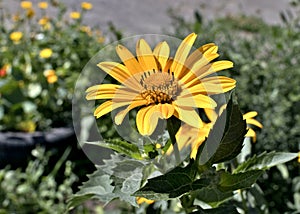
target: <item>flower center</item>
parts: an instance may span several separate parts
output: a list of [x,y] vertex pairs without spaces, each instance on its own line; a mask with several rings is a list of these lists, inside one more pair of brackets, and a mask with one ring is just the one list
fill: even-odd
[[158,71],[152,70],[154,71],[148,71],[146,72],[141,76],[140,83],[143,86],[144,90],[141,94],[142,97],[148,101],[148,105],[151,104],[166,103],[170,103],[175,99],[178,94],[180,90],[177,80],[175,80],[174,75],[174,74],[170,72],[166,72]]

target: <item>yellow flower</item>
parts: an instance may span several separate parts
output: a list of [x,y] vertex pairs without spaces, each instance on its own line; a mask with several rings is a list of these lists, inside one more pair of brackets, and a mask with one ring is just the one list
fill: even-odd
[[150,200],[143,197],[136,197],[136,200],[138,204],[147,203],[147,204],[151,204],[155,202],[154,200]]
[[20,6],[24,9],[31,9],[32,7],[32,2],[30,1],[21,1]]
[[43,26],[47,24],[48,24],[49,20],[49,18],[48,17],[44,17],[40,19],[38,23],[39,23],[39,25]]
[[58,78],[56,74],[55,70],[46,70],[45,72],[44,70],[44,75],[47,79],[47,82],[51,84],[55,83],[56,81],[57,83]]
[[14,42],[19,42],[23,36],[23,33],[18,31],[14,32],[13,31],[10,35],[10,39]]
[[42,50],[41,50],[39,54],[40,57],[43,58],[47,58],[51,57],[53,52],[52,51],[50,48],[46,48]]
[[87,10],[88,10],[92,9],[93,5],[91,3],[87,2],[82,2],[81,5],[82,9]]
[[81,26],[80,29],[81,31],[86,33],[87,35],[92,36],[92,31],[90,27],[88,26]]
[[[195,159],[196,159],[197,152],[199,147],[205,140],[208,136],[213,124],[211,123],[204,123],[203,127],[199,129],[185,124],[179,128],[178,132],[176,134],[176,139],[178,150],[181,151],[184,147],[188,146],[192,147],[191,148],[190,158]],[[174,150],[172,143],[166,153],[168,155],[172,154]]]
[[75,19],[79,19],[81,16],[82,15],[78,12],[77,12],[74,11],[70,13],[70,18]]
[[13,21],[16,22],[20,21],[20,15],[17,13],[13,15],[12,18]]
[[31,9],[27,9],[26,11],[26,15],[28,18],[32,18],[35,14],[35,11],[34,10],[30,8]]
[[225,60],[209,63],[214,59],[218,57],[216,45],[212,43],[204,45],[188,55],[197,36],[193,33],[185,38],[179,46],[174,58],[170,57],[170,48],[166,41],[160,42],[152,51],[149,45],[144,39],[140,39],[136,45],[137,58],[125,47],[121,45],[116,46],[116,52],[124,64],[113,62],[102,62],[98,64],[99,67],[123,85],[109,84],[96,85],[91,87],[86,90],[88,100],[110,99],[96,108],[94,115],[98,118],[120,107],[127,107],[116,115],[114,119],[116,124],[121,124],[124,118],[129,111],[135,108],[139,107],[136,118],[136,124],[139,132],[143,135],[151,135],[157,126],[159,119],[168,119],[173,115],[192,127],[200,128],[204,125],[195,108],[203,108],[214,109],[217,104],[209,95],[224,93],[234,88],[236,81],[230,78],[222,76],[211,76],[209,75],[221,70],[231,68],[233,63]]
[[298,163],[300,163],[300,150],[298,153]]
[[39,8],[43,9],[47,9],[48,7],[48,3],[46,2],[39,2],[38,5]]
[[254,143],[255,141],[256,143],[256,135],[255,131],[251,128],[250,127],[249,125],[253,125],[259,127],[259,128],[263,128],[263,125],[258,121],[254,119],[253,118],[259,114],[255,111],[250,111],[252,112],[249,112],[243,115],[243,119],[246,120],[248,131],[246,135],[244,136],[247,137],[252,137]]

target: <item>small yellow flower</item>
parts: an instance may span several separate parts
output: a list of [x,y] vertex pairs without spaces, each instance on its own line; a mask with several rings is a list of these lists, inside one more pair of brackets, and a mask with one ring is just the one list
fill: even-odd
[[39,54],[40,57],[43,58],[48,58],[52,56],[53,51],[49,48],[44,48],[46,49],[41,50]]
[[15,23],[16,22],[20,21],[20,15],[18,13],[14,15],[13,14],[12,19]]
[[147,204],[151,204],[155,202],[154,200],[150,200],[143,197],[136,197],[136,200],[138,204],[147,203]]
[[44,71],[44,75],[47,79],[47,81],[49,84],[53,84],[53,83],[57,82],[58,78],[56,74],[55,70],[51,70],[53,69]]
[[78,12],[74,11],[70,13],[70,18],[75,19],[79,19],[81,16],[82,15]]
[[97,41],[99,41],[97,42],[101,44],[105,42],[105,37],[101,36],[99,37],[98,37]]
[[24,9],[31,9],[32,7],[32,2],[30,1],[21,1],[20,6]]
[[91,3],[87,2],[82,2],[81,5],[82,9],[87,10],[88,10],[92,9],[93,5]]
[[298,153],[298,163],[300,163],[300,150]]
[[39,8],[43,9],[47,9],[48,7],[48,3],[46,2],[39,2],[38,5]]
[[34,10],[30,8],[31,9],[27,9],[26,11],[26,15],[28,18],[32,18],[35,14],[35,11]]
[[16,43],[20,41],[23,36],[23,33],[18,31],[14,32],[13,31],[10,35],[10,38],[13,42],[17,42]]
[[43,26],[47,24],[48,24],[49,20],[49,18],[48,17],[44,17],[40,19],[38,23],[39,23],[39,25]]
[[81,26],[80,29],[81,31],[86,33],[87,35],[92,36],[92,31],[90,27],[88,26]]

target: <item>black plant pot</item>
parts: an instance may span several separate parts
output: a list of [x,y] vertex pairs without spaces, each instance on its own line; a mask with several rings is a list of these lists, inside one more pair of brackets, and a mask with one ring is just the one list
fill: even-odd
[[4,168],[8,165],[12,168],[22,167],[26,166],[31,156],[31,151],[38,146],[46,147],[46,150],[54,150],[58,159],[67,147],[72,147],[72,151],[77,150],[77,142],[75,134],[73,128],[54,128],[50,130],[45,132],[24,133],[22,132],[0,132],[0,168]]

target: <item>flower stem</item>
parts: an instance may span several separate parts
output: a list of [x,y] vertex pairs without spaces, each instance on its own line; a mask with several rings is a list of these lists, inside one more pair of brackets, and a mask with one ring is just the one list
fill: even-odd
[[178,130],[181,124],[177,124],[181,122],[180,121],[178,122],[177,118],[172,117],[168,119],[167,120],[167,129],[173,146],[174,152],[176,163],[176,164],[180,164],[180,160],[181,160],[177,143],[176,142],[176,136],[175,138],[176,133]]

